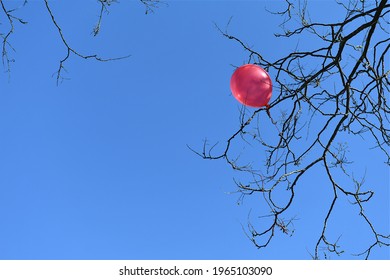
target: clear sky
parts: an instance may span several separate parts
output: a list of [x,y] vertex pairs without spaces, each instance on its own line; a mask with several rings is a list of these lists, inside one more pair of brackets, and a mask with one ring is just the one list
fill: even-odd
[[[230,93],[229,81],[235,65],[245,64],[248,57],[241,47],[223,37],[215,27],[214,22],[224,29],[231,16],[230,32],[244,40],[265,56],[275,58],[295,48],[292,44],[278,42],[273,33],[277,32],[282,19],[266,12],[265,7],[274,9],[284,7],[271,1],[168,1],[152,14],[145,15],[143,6],[137,1],[122,1],[111,6],[110,13],[103,18],[101,33],[95,38],[90,34],[99,14],[99,3],[92,1],[50,1],[53,11],[69,43],[80,52],[108,57],[131,55],[128,59],[104,63],[83,60],[72,56],[66,63],[66,79],[58,87],[53,75],[66,52],[45,8],[43,1],[30,1],[15,14],[27,21],[27,25],[15,24],[15,31],[10,40],[16,51],[9,54],[15,59],[10,74],[0,73],[0,259],[309,259],[322,228],[321,224],[330,198],[326,184],[321,185],[321,174],[312,173],[303,180],[298,192],[296,205],[291,211],[296,212],[295,233],[291,238],[278,233],[267,249],[257,250],[247,238],[241,225],[247,223],[248,213],[258,206],[256,200],[238,206],[233,171],[222,161],[204,161],[189,150],[186,145],[200,149],[204,138],[223,143],[239,126],[240,106]],[[377,161],[381,153],[363,146],[364,142],[356,139],[350,143],[351,158],[365,160],[356,166],[356,174],[366,173],[366,184],[377,192],[366,208],[381,233],[389,233],[389,168]],[[333,220],[335,235],[341,235],[340,243],[348,252],[340,258],[356,258],[349,253],[357,253],[372,238],[357,215],[356,208],[350,208],[340,203],[339,218]],[[337,16],[327,1],[313,1],[312,12],[332,20]],[[373,250],[372,258],[390,259],[389,247]],[[0,13],[1,31],[5,28],[4,14]],[[310,44],[301,37],[301,45]]]

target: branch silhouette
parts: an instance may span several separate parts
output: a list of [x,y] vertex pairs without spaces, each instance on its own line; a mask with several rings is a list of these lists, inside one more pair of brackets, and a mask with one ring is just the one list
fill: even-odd
[[[374,195],[374,190],[363,190],[364,178],[359,182],[347,168],[353,164],[347,158],[348,144],[337,141],[363,136],[367,143],[375,143],[373,148],[381,150],[385,157],[385,164],[390,165],[390,129],[388,96],[389,90],[389,71],[386,64],[389,60],[389,40],[386,17],[390,11],[390,5],[386,0],[382,0],[369,7],[366,1],[351,1],[347,4],[338,3],[345,12],[345,18],[332,23],[312,22],[308,10],[306,2],[285,1],[287,8],[273,14],[284,17],[281,27],[284,32],[274,35],[280,38],[287,38],[299,36],[309,36],[320,47],[303,50],[296,50],[274,61],[268,60],[238,37],[228,33],[228,25],[225,30],[217,27],[223,36],[239,44],[248,54],[248,63],[258,64],[274,75],[274,99],[269,108],[261,108],[251,112],[242,107],[239,127],[226,141],[221,148],[222,152],[214,152],[218,143],[209,148],[209,143],[205,140],[202,152],[194,151],[203,158],[210,160],[225,160],[232,169],[245,175],[245,182],[235,179],[241,201],[248,196],[258,195],[268,208],[261,225],[256,225],[249,219],[246,229],[247,235],[257,248],[267,247],[271,242],[277,230],[289,235],[295,230],[293,222],[297,216],[289,217],[288,211],[294,203],[296,191],[302,178],[314,168],[319,169],[326,175],[332,195],[330,203],[324,216],[321,229],[312,254],[313,259],[319,259],[322,250],[326,259],[329,252],[338,255],[344,253],[339,244],[339,238],[332,240],[328,233],[335,207],[341,196],[348,198],[370,230],[374,240],[364,251],[354,254],[368,259],[373,248],[383,246],[390,246],[390,235],[378,232],[370,218],[364,210],[364,204],[369,202]],[[249,162],[243,162],[237,149],[239,145],[267,152],[262,166],[259,159]],[[270,124],[262,117],[263,112],[269,112],[279,107],[286,108],[276,121],[270,119]],[[274,138],[266,139],[260,128],[264,124],[273,126]],[[349,184],[339,178],[339,172],[349,180]],[[298,25],[291,29],[293,19]],[[323,124],[313,128],[313,122]],[[280,199],[280,192],[284,192],[284,199]]]
[[[125,59],[131,56],[126,54],[125,56],[105,58],[97,54],[84,54],[77,50],[70,42],[66,36],[60,24],[57,20],[48,0],[43,0],[44,2],[46,11],[61,40],[62,44],[66,49],[64,57],[60,59],[57,71],[52,75],[55,75],[57,85],[64,80],[63,72],[66,71],[65,66],[66,62],[73,56],[87,60],[93,60],[101,62],[106,62]],[[11,43],[11,37],[15,30],[15,23],[26,24],[28,23],[21,18],[15,16],[15,12],[21,8],[25,7],[29,1],[25,0],[22,5],[15,8],[8,8],[3,0],[0,0],[0,12],[4,14],[7,21],[7,25],[6,32],[0,34],[2,41],[2,57],[3,67],[10,77],[11,65],[14,61],[10,54],[10,51],[15,51]],[[119,2],[116,0],[98,0],[100,5],[100,9],[97,22],[92,31],[93,36],[96,36],[100,33],[104,15],[109,13],[109,7],[113,4]],[[138,0],[145,8],[145,13],[152,13],[159,5],[165,3],[159,0]]]

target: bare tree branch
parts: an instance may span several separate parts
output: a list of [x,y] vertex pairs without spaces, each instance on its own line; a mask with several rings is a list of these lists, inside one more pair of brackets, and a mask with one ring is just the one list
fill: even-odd
[[164,1],[158,0],[140,0],[141,3],[144,4],[145,8],[145,14],[153,13],[155,9],[159,7],[159,5],[163,4],[167,5],[166,4]]
[[[333,23],[313,22],[306,2],[294,1],[286,1],[286,10],[272,13],[285,18],[281,25],[283,32],[274,36],[288,38],[295,36],[308,36],[320,43],[320,47],[303,50],[296,50],[274,61],[268,60],[237,37],[217,27],[223,36],[238,43],[248,54],[248,63],[258,64],[271,73],[274,78],[274,93],[277,97],[268,108],[260,108],[251,113],[243,109],[239,127],[227,140],[222,148],[222,152],[214,154],[204,142],[203,152],[197,154],[209,160],[224,159],[234,170],[247,174],[248,182],[235,181],[241,195],[240,202],[246,196],[255,195],[267,204],[269,211],[262,217],[272,223],[258,227],[248,220],[248,236],[257,248],[263,248],[269,245],[275,235],[277,228],[286,234],[293,232],[293,218],[286,217],[287,212],[294,203],[295,191],[304,175],[309,174],[312,168],[322,169],[327,178],[333,194],[328,209],[323,218],[323,225],[314,248],[313,258],[320,259],[320,249],[340,256],[344,251],[340,247],[340,239],[332,240],[327,235],[340,195],[350,199],[352,207],[358,207],[360,215],[370,230],[375,241],[363,252],[356,254],[368,258],[373,248],[380,246],[390,246],[390,235],[378,233],[370,217],[364,211],[363,204],[369,202],[374,195],[373,190],[364,190],[363,181],[358,182],[350,172],[348,166],[352,164],[347,158],[347,148],[345,139],[352,139],[357,136],[363,137],[367,143],[375,143],[373,148],[381,150],[387,160],[385,164],[390,165],[390,128],[388,96],[389,92],[389,70],[386,64],[389,60],[389,42],[386,17],[390,11],[390,4],[385,0],[378,1],[371,5],[366,1],[353,1],[337,3],[345,10],[345,17]],[[257,169],[253,164],[242,163],[236,156],[237,148],[241,145],[251,145],[255,149],[266,150],[265,162],[265,170],[259,161]],[[270,124],[273,128],[274,137],[264,136],[260,128],[267,120],[261,117],[263,112],[269,112],[280,107],[286,108],[276,121],[272,120]],[[345,185],[340,183],[345,181],[339,178],[339,171],[352,183]],[[284,190],[287,199],[281,200],[277,194]],[[298,26],[289,29],[292,19],[296,19]],[[312,122],[320,125],[313,127]],[[324,252],[325,259],[330,257]]]
[[[11,63],[15,61],[9,55],[9,50],[15,51],[15,50],[12,46],[9,40],[15,29],[14,22],[15,21],[16,21],[22,24],[27,24],[27,22],[22,19],[18,17],[14,16],[13,12],[17,10],[18,8],[11,9],[7,9],[3,1],[4,0],[0,0],[1,10],[1,11],[5,16],[7,18],[9,27],[5,34],[4,34],[0,32],[0,35],[3,41],[2,42],[2,60],[3,66],[8,74],[9,76],[11,69]],[[24,2],[23,7],[26,3],[28,2]]]
[[[114,58],[102,58],[95,54],[87,55],[82,54],[71,47],[67,41],[64,36],[61,28],[57,22],[50,7],[48,3],[48,0],[44,0],[47,10],[51,18],[52,23],[54,24],[66,49],[67,49],[65,57],[61,60],[60,59],[59,67],[56,73],[56,75],[57,85],[63,78],[61,74],[64,69],[64,64],[69,58],[71,54],[73,54],[81,58],[86,59],[93,59],[97,61],[105,62],[109,61],[118,60],[130,57],[130,55]],[[103,8],[105,4],[102,3],[106,2],[110,3],[113,1],[101,1]]]
[[[103,58],[96,54],[84,54],[78,51],[69,41],[57,20],[50,5],[48,0],[44,0],[46,10],[50,17],[51,21],[56,29],[61,39],[62,44],[66,48],[66,52],[63,58],[59,62],[58,70],[54,74],[56,77],[56,81],[57,85],[64,79],[63,75],[63,71],[66,71],[65,64],[72,55],[85,59],[90,59],[102,62],[105,62],[124,59],[130,57],[129,55],[111,58]],[[0,14],[2,13],[5,17],[7,21],[8,27],[4,33],[0,33],[2,40],[2,57],[3,67],[10,76],[11,68],[11,63],[15,61],[10,55],[10,50],[15,51],[10,41],[11,36],[15,30],[15,22],[24,24],[28,23],[21,18],[15,16],[14,13],[21,7],[10,9],[6,7],[3,0],[0,0]],[[100,5],[100,9],[97,22],[92,31],[92,35],[96,36],[100,33],[104,15],[109,13],[109,7],[113,4],[119,2],[116,0],[97,0]],[[166,4],[162,1],[158,0],[139,0],[142,5],[144,5],[146,14],[151,13],[162,4]],[[25,0],[21,6],[25,6],[29,0]],[[0,24],[2,23],[0,16]]]

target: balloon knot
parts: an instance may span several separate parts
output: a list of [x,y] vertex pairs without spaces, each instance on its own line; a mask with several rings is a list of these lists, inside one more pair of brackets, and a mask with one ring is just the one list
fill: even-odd
[[271,105],[267,104],[265,105],[267,114],[273,124],[276,124],[277,122],[273,120],[271,116],[270,112],[269,108],[270,110],[270,106]]

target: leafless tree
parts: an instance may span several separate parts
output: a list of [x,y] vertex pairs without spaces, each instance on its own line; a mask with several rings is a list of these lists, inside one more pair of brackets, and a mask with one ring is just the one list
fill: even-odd
[[[364,188],[364,177],[357,179],[351,170],[352,164],[347,158],[348,153],[347,142],[362,136],[368,145],[380,150],[385,158],[385,164],[390,165],[389,146],[390,142],[389,111],[389,68],[389,21],[390,4],[385,0],[377,1],[351,0],[338,2],[339,7],[345,11],[345,17],[333,22],[313,22],[306,2],[285,0],[286,10],[272,13],[282,17],[281,34],[274,34],[281,39],[301,37],[309,38],[312,43],[303,49],[298,49],[272,62],[238,37],[229,33],[228,28],[220,31],[225,37],[238,43],[248,54],[247,62],[257,64],[270,72],[274,83],[273,91],[276,96],[268,108],[252,110],[242,107],[239,127],[226,141],[222,148],[221,144],[210,146],[205,140],[202,151],[194,151],[205,159],[225,161],[241,178],[235,180],[241,199],[249,196],[254,197],[267,207],[260,223],[250,218],[245,230],[248,236],[257,248],[269,246],[278,229],[290,236],[294,231],[295,214],[287,214],[296,200],[296,190],[301,187],[302,178],[314,169],[327,177],[327,185],[332,191],[331,200],[323,217],[322,229],[318,229],[318,239],[311,254],[314,259],[325,258],[331,253],[339,255],[343,253],[338,240],[328,236],[332,218],[335,213],[335,206],[343,195],[352,203],[348,207],[356,207],[361,217],[372,234],[374,242],[367,244],[366,250],[355,253],[367,260],[374,247],[390,246],[390,234],[378,232],[372,220],[364,210],[364,206],[374,195],[374,191]],[[264,158],[260,159],[261,152],[254,157],[243,152],[249,147],[254,151],[264,151]],[[380,188],[389,188],[389,182],[383,182]],[[274,134],[261,132],[264,126]],[[388,219],[390,213],[384,213],[383,220]],[[269,112],[269,117],[263,114]]]
[[[336,205],[342,196],[347,197],[358,210],[362,219],[370,230],[374,239],[360,255],[367,259],[375,247],[390,246],[390,234],[377,231],[375,225],[364,210],[364,205],[372,199],[375,191],[364,188],[364,178],[356,178],[351,170],[352,163],[348,159],[346,140],[364,136],[366,143],[381,151],[385,158],[385,164],[390,165],[389,143],[389,71],[385,64],[389,61],[389,48],[388,19],[390,6],[385,0],[375,1],[353,0],[337,3],[345,12],[345,17],[333,22],[312,22],[306,2],[285,0],[286,10],[273,13],[283,18],[282,33],[275,35],[282,39],[309,36],[314,43],[303,50],[297,49],[278,59],[271,61],[247,45],[244,41],[225,30],[220,30],[225,37],[238,43],[248,54],[248,63],[258,64],[271,73],[274,84],[274,99],[268,108],[262,108],[253,111],[242,108],[239,127],[227,140],[220,153],[216,152],[216,144],[211,147],[205,141],[202,152],[198,152],[204,159],[223,160],[233,169],[244,175],[235,181],[242,199],[249,196],[259,198],[267,208],[263,217],[269,224],[248,222],[247,234],[258,249],[268,246],[278,230],[290,236],[294,231],[295,215],[288,214],[296,199],[296,191],[301,185],[302,179],[314,169],[323,171],[333,194],[323,220],[312,258],[321,258],[320,251],[324,246],[328,252],[342,254],[338,239],[334,240],[328,236],[328,230],[332,225],[331,220]],[[12,36],[17,26],[28,23],[17,15],[17,11],[29,4],[27,0],[19,7],[10,1],[0,0],[0,31],[3,68],[9,74],[13,60]],[[101,61],[108,61],[127,57],[103,58],[95,54],[85,54],[78,51],[68,40],[48,0],[42,0],[45,5],[44,13],[49,17],[65,49],[64,56],[60,59],[55,74],[57,83],[62,80],[66,62],[72,57]],[[92,29],[92,35],[97,36],[101,30],[103,20],[116,0],[97,0],[97,23]],[[263,162],[257,155],[255,160],[235,147],[251,146],[253,150],[265,151]],[[145,7],[146,14],[152,12],[162,2],[158,0],[139,0]],[[274,136],[265,135],[261,130],[268,117]],[[285,108],[278,116],[277,108]],[[383,182],[383,188],[388,187],[388,182]],[[345,178],[351,180],[347,185]]]
[[[30,2],[26,0],[19,6],[17,6],[11,1],[0,0],[0,24],[6,24],[6,30],[0,30],[0,35],[2,39],[2,61],[5,72],[11,73],[11,64],[15,61],[10,54],[11,51],[15,51],[11,42],[11,37],[15,31],[16,24],[26,25],[27,21],[15,15],[19,9],[23,8]],[[129,57],[129,55],[112,58],[104,58],[96,54],[85,54],[78,51],[68,40],[65,34],[61,28],[61,24],[56,20],[55,13],[52,9],[49,0],[42,0],[45,5],[46,11],[43,11],[49,16],[52,23],[58,33],[60,39],[65,49],[65,53],[62,59],[59,60],[58,69],[54,74],[56,78],[57,84],[64,79],[63,74],[65,70],[65,65],[68,60],[72,56],[88,60],[89,59],[104,62],[122,59]],[[97,36],[101,29],[103,17],[109,13],[110,6],[118,2],[117,0],[97,0],[99,5],[98,20],[92,31],[93,36]],[[152,12],[163,2],[159,0],[139,0],[145,7],[145,13],[147,14]]]

